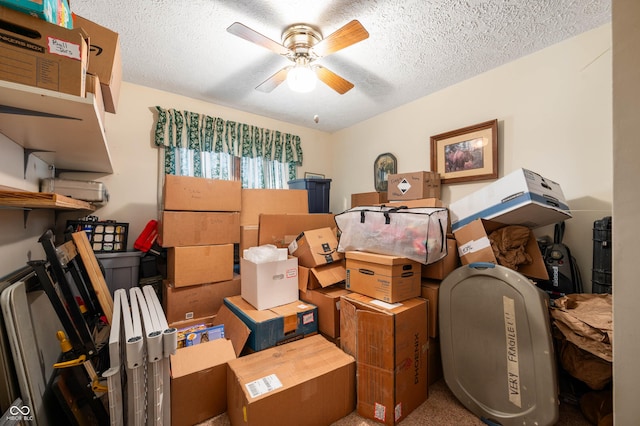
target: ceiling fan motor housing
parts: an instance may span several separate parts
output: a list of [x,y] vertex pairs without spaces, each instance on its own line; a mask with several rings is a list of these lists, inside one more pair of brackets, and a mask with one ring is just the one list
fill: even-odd
[[307,56],[311,54],[310,49],[322,39],[321,33],[317,30],[308,25],[298,24],[299,25],[294,25],[285,30],[282,35],[283,45],[294,53],[294,57],[302,55]]

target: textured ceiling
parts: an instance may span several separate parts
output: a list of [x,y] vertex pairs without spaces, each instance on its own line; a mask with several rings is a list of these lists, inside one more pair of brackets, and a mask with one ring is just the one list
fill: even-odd
[[[124,80],[130,82],[328,132],[334,132],[571,37],[609,22],[611,18],[611,0],[335,0],[331,1],[277,0],[262,1],[234,0],[73,0],[70,5],[75,13],[118,32],[121,38]],[[369,38],[316,61],[356,85],[353,89],[342,96],[320,82],[312,93],[294,93],[283,83],[268,94],[254,89],[290,61],[270,51],[228,33],[225,28],[237,21],[278,42],[284,29],[293,24],[304,23],[316,26],[325,38],[352,19],[358,19],[370,34]],[[318,124],[312,119],[316,114],[319,118]]]

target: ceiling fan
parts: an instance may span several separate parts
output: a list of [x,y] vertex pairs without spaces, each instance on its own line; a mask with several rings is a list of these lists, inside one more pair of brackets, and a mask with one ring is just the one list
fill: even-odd
[[282,43],[277,42],[238,22],[234,23],[227,28],[228,32],[249,41],[268,49],[291,60],[294,64],[283,68],[256,87],[256,89],[265,92],[270,92],[286,80],[290,88],[295,91],[306,92],[314,89],[317,78],[340,94],[344,94],[355,86],[352,83],[343,78],[321,65],[316,64],[313,62],[370,37],[369,34],[359,21],[353,20],[323,39],[320,31],[306,24],[297,24],[289,27],[282,33]]

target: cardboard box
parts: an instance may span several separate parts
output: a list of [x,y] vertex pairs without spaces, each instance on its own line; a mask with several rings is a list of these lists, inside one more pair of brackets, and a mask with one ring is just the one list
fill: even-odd
[[241,182],[213,179],[198,177],[170,175],[166,174],[163,188],[164,210],[181,211],[214,211],[221,212],[225,211],[234,212],[239,212],[241,209]]
[[239,295],[223,299],[225,306],[240,319],[251,331],[246,346],[253,351],[260,351],[273,346],[286,343],[318,332],[317,306],[298,300],[291,303],[264,310],[258,310]]
[[365,193],[357,193],[351,194],[351,208],[359,206],[375,205],[379,204],[383,204],[388,203],[387,192],[369,192]]
[[[477,219],[458,229],[454,233],[458,246],[458,251],[462,265],[478,262],[488,262],[497,264],[497,260],[495,256],[488,237],[492,232],[507,225],[500,223],[482,219]],[[518,272],[529,277],[545,280],[549,279],[546,267],[535,236],[531,230],[530,235],[525,251],[532,259],[532,263],[528,265],[522,265],[518,267]]]
[[308,197],[307,190],[289,189],[241,189],[241,195],[242,205],[240,221],[240,225],[255,225],[259,224],[259,216],[262,214],[309,214]]
[[100,79],[103,98],[106,112],[116,113],[119,99],[122,77],[122,66],[121,53],[118,33],[80,16],[74,14],[74,27],[81,28],[89,35],[90,45],[90,57],[88,67],[88,73],[95,75]]
[[438,298],[440,285],[440,281],[424,279],[421,282],[421,297],[428,301],[428,335],[433,338],[437,337],[439,332],[438,311],[438,306],[439,300]]
[[428,198],[433,198],[440,199],[441,195],[440,191],[441,181],[439,173],[428,171],[417,171],[419,172],[396,174],[390,174],[388,177],[388,186],[387,195],[389,200],[414,200]]
[[72,16],[67,0],[1,0],[0,5],[38,18],[47,22],[53,24],[69,29],[73,28]]
[[334,339],[340,337],[340,297],[351,292],[341,287],[333,286],[331,287],[309,290],[305,292],[300,291],[300,299],[318,307],[318,331],[324,335]]
[[355,408],[355,360],[318,334],[312,337],[238,358],[229,362],[227,379],[228,413],[231,424],[238,425],[283,426],[297,426],[303,424],[329,425],[350,414]]
[[243,253],[247,249],[258,246],[258,225],[241,225],[240,230],[241,234],[240,239],[239,253]]
[[346,269],[344,261],[343,261],[333,263],[312,268],[307,268],[303,266],[298,266],[298,278],[299,290],[302,292],[312,289],[326,288],[333,285],[344,284],[346,277]]
[[104,100],[102,95],[101,86],[99,79],[97,76],[86,74],[85,89],[85,97],[87,93],[92,93],[95,97],[95,104],[98,110],[98,114],[101,120],[104,126],[105,120],[105,113]]
[[225,244],[239,243],[240,237],[239,212],[209,212],[163,211],[161,220],[159,224],[159,231],[158,240],[162,247],[168,247]]
[[216,245],[186,246],[172,247],[167,248],[167,278],[176,288],[199,284],[231,280],[233,278],[234,258],[234,244],[220,244]]
[[298,258],[299,264],[308,268],[312,268],[328,264],[342,260],[345,254],[337,252],[338,240],[334,231],[329,228],[321,228],[319,229],[307,230],[298,235],[296,239],[289,244],[288,249],[290,254]]
[[79,30],[70,30],[14,10],[0,7],[0,30],[2,34],[2,43],[0,43],[0,55],[2,62],[0,69],[0,79],[8,81],[82,97],[85,97],[85,79],[88,57],[88,46],[86,34]]
[[420,280],[421,264],[415,261],[406,258],[359,251],[346,251],[346,289],[372,297],[386,302],[393,303],[420,296]]
[[232,280],[214,283],[209,283],[185,287],[177,288],[166,280],[163,283],[163,306],[167,320],[169,324],[179,321],[188,320],[215,315],[223,304],[224,298],[233,296],[240,295],[241,291],[241,279],[239,274],[235,274]]
[[536,173],[526,169],[517,169],[509,174],[461,199],[450,204],[449,208],[452,216],[452,228],[454,232],[458,229],[478,218],[489,219],[505,224],[516,224],[534,228],[557,223],[572,218],[571,213],[559,184]]
[[441,353],[440,344],[439,338],[429,337],[428,362],[428,384],[431,385],[439,380],[443,377],[443,370]]
[[310,214],[306,213],[304,214],[261,214],[259,218],[259,230],[258,241],[259,245],[272,244],[278,247],[286,247],[301,233],[305,231],[310,230],[328,227],[334,229],[336,226],[334,214],[322,214],[324,213]]
[[450,238],[448,235],[446,240],[447,246],[447,254],[443,259],[428,265],[422,265],[421,272],[421,276],[424,278],[428,278],[438,280],[442,280],[450,273],[460,266],[461,264],[457,249],[457,243],[452,234]]
[[423,199],[409,200],[393,200],[389,201],[386,205],[392,207],[399,206],[403,206],[408,208],[435,207],[445,207],[444,203],[440,199],[436,198],[421,198]]
[[275,261],[256,264],[249,260],[241,258],[240,269],[242,278],[241,285],[241,294],[244,299],[259,310],[269,309],[277,306],[286,304],[298,300],[298,259],[294,257],[290,257],[286,260]]
[[170,356],[171,368],[171,425],[193,425],[223,413],[227,410],[227,362],[232,361],[236,356],[231,341],[226,339],[216,340],[178,349],[175,354]]
[[421,298],[414,298],[395,304],[390,304],[356,293],[341,296],[341,319],[340,342],[342,349],[347,353],[355,356],[357,365],[357,412],[362,416],[389,425],[396,425],[426,400],[428,389],[427,377],[428,369],[427,302]]

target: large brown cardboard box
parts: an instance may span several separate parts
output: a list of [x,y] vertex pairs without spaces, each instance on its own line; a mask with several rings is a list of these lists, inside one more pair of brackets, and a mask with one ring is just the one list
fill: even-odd
[[400,422],[427,399],[428,386],[427,379],[428,370],[427,301],[421,298],[410,299],[398,304],[390,304],[356,293],[341,296],[341,317],[340,344],[345,352],[355,356],[357,364],[357,411],[362,416],[389,425],[394,425]]
[[353,357],[344,352],[320,335],[317,335],[231,360],[228,364],[227,383],[228,408],[227,412],[232,425],[282,426],[317,425],[329,425],[348,415],[355,408],[355,363]]
[[233,278],[234,258],[234,244],[218,244],[216,245],[186,246],[172,247],[167,248],[167,278],[176,288],[199,284],[231,280]]
[[421,279],[421,297],[428,301],[428,335],[433,338],[437,337],[439,332],[438,327],[439,327],[438,316],[438,300],[440,284],[440,281],[425,279]]
[[240,237],[239,212],[209,212],[163,211],[161,220],[159,224],[159,233],[158,240],[162,247],[168,247],[223,244],[239,243]]
[[[487,262],[497,264],[497,260],[495,256],[488,237],[492,232],[508,225],[484,219],[476,219],[466,225],[457,229],[454,233],[462,265],[478,262]],[[532,263],[519,266],[517,270],[522,274],[528,277],[545,280],[549,279],[546,267],[535,236],[531,230],[530,235],[527,243],[525,247],[525,252],[532,258]]]
[[247,189],[241,189],[241,195],[242,205],[240,221],[240,225],[255,225],[259,224],[259,216],[262,214],[283,214],[287,213],[298,214],[305,214],[309,213],[308,204],[308,195],[307,190],[285,189]]
[[357,193],[351,194],[351,208],[361,206],[383,204],[388,202],[387,192],[369,192],[365,193]]
[[440,193],[441,179],[438,172],[424,171],[419,171],[410,173],[392,174],[388,176],[388,188],[387,195],[389,200],[412,200],[428,198],[435,198],[439,199],[441,195]]
[[346,288],[351,291],[367,295],[386,302],[393,303],[420,296],[420,279],[421,264],[415,261],[401,257],[358,251],[346,251]]
[[0,54],[2,66],[0,68],[0,79],[12,82],[82,97],[85,97],[85,79],[88,63],[88,46],[86,32],[76,29],[70,30],[23,13],[0,6]]
[[443,259],[428,265],[422,265],[421,270],[421,277],[438,280],[443,280],[449,274],[461,265],[461,264],[457,249],[457,243],[452,234],[451,237],[447,237],[446,241],[447,247],[447,254]]
[[102,123],[105,124],[105,114],[104,101],[101,89],[101,85],[98,77],[90,74],[86,74],[85,89],[85,94],[92,93],[96,98],[95,102],[95,106],[97,109]]
[[218,339],[216,340],[178,349],[175,354],[170,356],[171,368],[171,424],[190,426],[196,424],[225,412],[227,408],[227,363],[237,358],[231,341],[226,339]]
[[258,246],[258,225],[240,225],[241,232],[239,253],[243,253],[247,249]]
[[239,274],[235,274],[232,280],[220,282],[203,284],[185,287],[177,288],[166,280],[163,283],[163,306],[168,323],[215,315],[223,304],[224,298],[240,295],[241,289],[241,280]]
[[165,180],[163,190],[164,206],[164,210],[183,211],[216,211],[220,212],[225,211],[236,212],[241,210],[241,182],[187,176],[165,175]]
[[298,258],[299,264],[308,268],[312,268],[340,261],[344,258],[344,254],[337,251],[338,244],[338,240],[334,231],[327,227],[325,228],[307,230],[299,234],[294,241],[289,244],[288,249],[290,254]]
[[310,230],[328,227],[333,229],[336,228],[335,215],[330,213],[319,213],[311,214],[307,213],[301,214],[261,214],[259,218],[258,245],[272,244],[278,247],[286,247],[301,233],[305,231]]
[[100,79],[102,93],[104,101],[105,110],[111,113],[116,113],[119,97],[122,78],[122,66],[120,46],[118,33],[77,15],[74,15],[74,24],[75,28],[81,28],[89,35],[90,45],[90,57],[87,72],[96,76]]
[[332,286],[330,287],[306,290],[306,292],[300,291],[300,299],[318,307],[318,328],[321,334],[337,339],[340,335],[340,297],[351,292],[338,286]]
[[298,265],[298,284],[300,292],[306,292],[307,290],[314,289],[325,288],[334,285],[344,284],[346,277],[346,269],[344,260],[312,268],[308,268],[303,266]]

